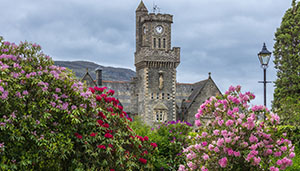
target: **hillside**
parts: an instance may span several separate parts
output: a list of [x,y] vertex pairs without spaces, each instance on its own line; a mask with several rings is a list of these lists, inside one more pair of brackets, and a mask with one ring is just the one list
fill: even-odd
[[95,71],[95,69],[99,67],[99,66],[102,67],[103,71],[102,72],[103,80],[118,81],[128,81],[132,80],[130,79],[135,76],[135,72],[130,69],[122,68],[108,67],[102,66],[92,62],[84,61],[55,61],[55,65],[68,68],[72,70],[76,75],[76,77],[81,78],[83,77],[86,72],[87,67],[88,69],[88,70],[91,75],[94,79],[96,78]]

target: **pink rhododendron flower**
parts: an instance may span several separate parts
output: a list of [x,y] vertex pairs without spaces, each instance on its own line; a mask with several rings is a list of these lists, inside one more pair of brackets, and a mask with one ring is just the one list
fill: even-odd
[[292,151],[289,155],[290,158],[294,158],[295,157],[295,153],[293,152]]
[[220,158],[219,162],[218,162],[221,167],[224,168],[227,166],[227,158],[225,157],[221,159]]
[[219,135],[220,130],[219,132],[219,130],[214,130],[213,133],[215,135]]
[[240,152],[234,152],[234,156],[237,157],[241,156],[240,155]]
[[229,120],[227,121],[226,122],[226,126],[230,126],[233,125],[234,121],[233,120]]
[[195,125],[199,127],[200,125],[201,127],[201,123],[200,120],[195,120]]

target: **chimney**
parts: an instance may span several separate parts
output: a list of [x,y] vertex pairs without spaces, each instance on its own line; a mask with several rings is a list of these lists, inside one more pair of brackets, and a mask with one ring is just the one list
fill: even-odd
[[100,67],[96,68],[95,72],[96,74],[96,83],[98,87],[101,87],[102,85],[102,67],[98,66]]

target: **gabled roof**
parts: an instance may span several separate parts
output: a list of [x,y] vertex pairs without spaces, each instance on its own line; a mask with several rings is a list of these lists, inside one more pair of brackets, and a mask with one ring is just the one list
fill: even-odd
[[92,85],[88,85],[90,86],[96,86],[96,84],[93,79],[91,75],[89,73],[87,68],[87,71],[85,75],[83,76],[81,80],[84,81],[88,82],[86,83],[89,84],[94,84]]
[[147,12],[148,12],[148,11],[145,5],[142,0],[141,1],[139,5],[136,10],[136,13],[138,11]]
[[182,106],[186,110],[188,110],[195,101],[195,100],[200,93],[201,93],[203,89],[209,81],[213,82],[213,85],[214,83],[216,87],[219,92],[221,93],[221,92],[214,82],[211,77],[211,73],[209,73],[209,75],[208,79],[197,82],[192,85],[194,85],[193,90],[191,94],[186,101],[183,101]]
[[188,109],[192,104],[198,95],[199,94],[200,94],[202,90],[205,86],[207,82],[208,82],[210,78],[205,80],[204,80],[194,83],[194,88],[191,94],[187,100],[184,104],[184,106]]
[[154,109],[159,110],[168,110],[168,109],[163,103],[159,103],[155,105],[154,108]]

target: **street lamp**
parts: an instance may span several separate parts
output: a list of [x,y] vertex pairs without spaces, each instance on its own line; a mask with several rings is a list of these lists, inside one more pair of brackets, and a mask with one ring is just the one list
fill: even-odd
[[264,42],[262,50],[258,53],[258,57],[261,64],[262,69],[263,67],[264,77],[264,81],[259,81],[259,83],[263,83],[264,85],[264,106],[266,106],[266,83],[271,83],[270,81],[266,81],[266,69],[268,68],[268,64],[271,56],[271,52],[268,51]]

